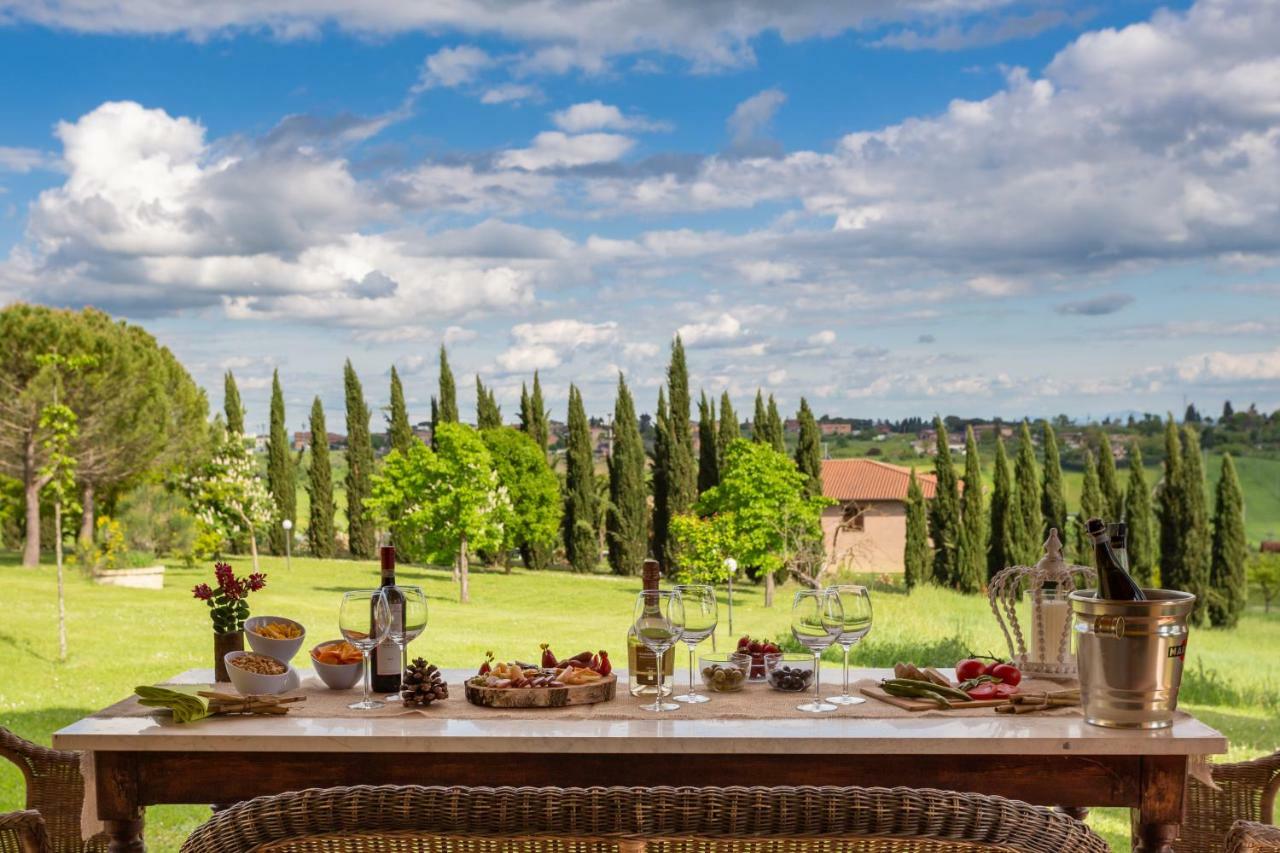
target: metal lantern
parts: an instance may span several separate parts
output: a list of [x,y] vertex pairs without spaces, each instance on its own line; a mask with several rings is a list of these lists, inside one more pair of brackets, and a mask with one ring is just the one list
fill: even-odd
[[[1053,677],[1074,677],[1077,673],[1076,659],[1071,649],[1072,618],[1069,594],[1078,588],[1078,581],[1083,580],[1086,589],[1096,587],[1096,571],[1090,567],[1068,563],[1063,556],[1058,531],[1054,527],[1044,545],[1045,554],[1034,567],[1014,566],[1003,569],[992,579],[988,591],[990,604],[1007,642],[1011,658],[1024,673]],[[1030,605],[1032,627],[1030,649],[1025,638],[1017,614],[1017,602],[1024,593]]]

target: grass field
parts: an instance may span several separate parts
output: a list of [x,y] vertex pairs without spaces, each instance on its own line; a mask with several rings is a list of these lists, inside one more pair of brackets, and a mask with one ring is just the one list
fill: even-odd
[[[56,661],[56,611],[53,570],[19,568],[15,554],[0,556],[0,724],[46,745],[55,730],[130,693],[134,684],[156,682],[187,668],[211,666],[211,638],[206,608],[189,595],[191,585],[207,579],[210,570],[171,565],[163,592],[97,587],[73,571],[67,589],[70,658]],[[489,647],[503,655],[532,655],[543,640],[559,649],[622,648],[637,579],[548,572],[474,573],[471,605],[459,605],[447,569],[403,567],[401,581],[422,584],[432,603],[430,627],[412,649],[445,666],[474,666]],[[1280,747],[1280,611],[1267,615],[1252,606],[1236,631],[1200,630],[1193,634],[1182,704],[1231,738],[1231,758],[1252,757]],[[854,654],[862,665],[890,665],[899,660],[948,666],[967,650],[998,650],[1000,637],[984,599],[927,587],[909,594],[879,586],[874,594],[875,625],[869,638]],[[281,558],[264,558],[270,585],[252,599],[254,613],[287,615],[304,622],[314,642],[336,636],[336,615],[340,591],[374,582],[377,567],[373,563],[295,558],[288,573]],[[735,632],[777,637],[787,633],[789,590],[781,590],[777,608],[764,609],[761,588],[735,589]],[[151,850],[173,851],[208,809],[183,806],[148,809],[147,838]],[[1121,850],[1127,845],[1127,815],[1099,809],[1090,820]],[[0,761],[0,812],[21,807],[21,776],[6,763]]]

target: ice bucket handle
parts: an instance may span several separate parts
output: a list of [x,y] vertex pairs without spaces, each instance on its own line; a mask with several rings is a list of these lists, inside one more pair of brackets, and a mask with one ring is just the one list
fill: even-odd
[[1125,620],[1123,616],[1117,616],[1101,615],[1094,618],[1093,633],[1097,635],[1108,635],[1117,638],[1122,638],[1125,634]]

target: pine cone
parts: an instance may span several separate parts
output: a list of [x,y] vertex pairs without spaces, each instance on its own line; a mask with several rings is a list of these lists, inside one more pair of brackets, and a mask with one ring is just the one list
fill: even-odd
[[414,659],[403,674],[400,694],[404,707],[417,706],[425,706],[448,697],[448,687],[440,670],[434,665],[430,665],[421,657]]

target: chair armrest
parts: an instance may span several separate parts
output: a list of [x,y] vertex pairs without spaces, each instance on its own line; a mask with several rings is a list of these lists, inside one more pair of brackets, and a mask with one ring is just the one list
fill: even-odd
[[1280,853],[1280,827],[1249,821],[1236,821],[1232,826],[1225,840],[1225,853]]
[[49,841],[43,820],[38,812],[33,810],[26,810],[0,814],[0,848],[13,849],[7,841],[13,841],[16,849],[25,853],[46,853],[50,850]]

